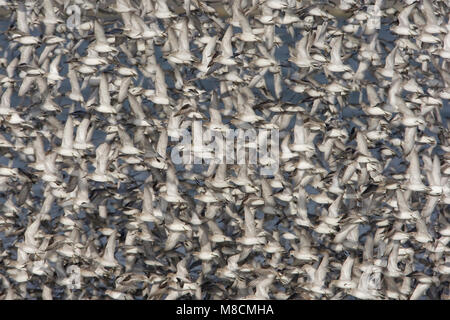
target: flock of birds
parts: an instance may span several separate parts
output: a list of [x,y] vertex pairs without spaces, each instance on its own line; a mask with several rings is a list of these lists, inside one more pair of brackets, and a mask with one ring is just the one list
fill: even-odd
[[[448,299],[450,294],[450,143],[449,120],[450,74],[450,10],[448,1],[429,0],[385,1],[231,0],[128,0],[106,1],[70,0],[1,0],[0,75],[0,299]],[[173,164],[170,154],[184,130],[189,130],[194,122],[214,131],[241,128],[268,128],[280,130],[279,170],[269,177],[260,174],[261,164],[233,164],[209,160],[199,164]]]

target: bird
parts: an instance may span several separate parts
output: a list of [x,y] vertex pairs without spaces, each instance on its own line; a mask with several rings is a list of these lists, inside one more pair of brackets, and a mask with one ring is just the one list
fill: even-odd
[[84,299],[126,300],[171,299],[195,300],[306,299],[322,300],[369,299],[391,300],[448,299],[450,215],[449,75],[450,39],[447,4],[443,0],[363,3],[354,0],[332,1],[321,6],[310,1],[208,1],[118,0],[110,1],[0,0],[0,45],[0,260],[2,265],[0,299],[59,300]]

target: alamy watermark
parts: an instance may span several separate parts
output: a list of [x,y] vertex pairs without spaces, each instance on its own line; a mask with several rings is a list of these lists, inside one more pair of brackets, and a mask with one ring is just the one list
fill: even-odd
[[171,159],[173,163],[177,165],[186,164],[196,164],[209,163],[213,161],[217,164],[244,164],[257,165],[260,169],[260,175],[272,175],[276,173],[279,167],[279,131],[276,129],[231,129],[225,128],[221,130],[216,130],[202,127],[201,121],[193,121],[191,132],[187,129],[181,129],[180,136],[182,140],[171,137],[171,141],[179,141],[173,148],[171,152]]
[[81,23],[81,11],[80,7],[77,4],[73,4],[68,6],[65,8],[65,13],[69,16],[67,19],[66,24],[69,29],[69,30],[73,31],[74,29],[79,27]]
[[67,284],[68,289],[73,290],[77,290],[81,289],[81,271],[79,267],[75,265],[71,265],[67,267],[66,271],[68,280],[66,286]]
[[381,27],[381,22],[382,12],[380,6],[377,4],[373,5],[369,5],[367,11],[368,15],[367,26],[370,29],[380,29]]

